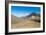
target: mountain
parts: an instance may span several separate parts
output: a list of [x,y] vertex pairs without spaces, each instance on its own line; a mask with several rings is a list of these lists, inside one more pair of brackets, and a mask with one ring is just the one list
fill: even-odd
[[[17,28],[18,29],[18,28],[39,28],[40,27],[40,22],[39,21],[40,21],[39,18],[37,19],[37,17],[35,17],[35,19],[32,20],[32,18],[31,18],[34,14],[33,15],[32,14],[30,14],[24,17],[17,17],[17,16],[11,15],[11,27],[12,29],[16,29]],[[36,15],[35,16],[36,16]]]
[[27,17],[36,16],[40,16],[40,14],[33,13],[26,16]]
[[22,20],[20,18],[13,15],[11,15],[11,23],[15,24],[13,23],[18,23]]
[[27,19],[33,16],[39,16],[40,18],[40,14],[37,14],[33,13],[31,14],[30,14],[24,17],[20,17],[26,19]]
[[[40,14],[37,14],[34,13],[30,14],[24,17],[19,17],[12,15],[11,16],[11,22],[14,23],[18,23],[25,20],[33,20],[40,21]],[[34,20],[32,16],[36,16],[34,18]]]

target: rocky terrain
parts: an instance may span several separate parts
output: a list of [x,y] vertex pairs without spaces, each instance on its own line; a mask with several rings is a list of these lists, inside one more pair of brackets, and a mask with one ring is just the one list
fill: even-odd
[[17,17],[13,15],[11,15],[11,27],[12,29],[19,28],[39,28],[40,26],[40,22],[38,21],[40,21],[38,17],[36,21],[36,19],[34,20],[31,19],[31,16],[21,17]]

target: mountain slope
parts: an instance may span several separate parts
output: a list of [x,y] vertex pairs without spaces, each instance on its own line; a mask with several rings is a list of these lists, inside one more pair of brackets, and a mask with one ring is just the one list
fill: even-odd
[[11,15],[11,21],[14,25],[14,23],[19,23],[20,22],[20,18],[17,17],[13,15]]

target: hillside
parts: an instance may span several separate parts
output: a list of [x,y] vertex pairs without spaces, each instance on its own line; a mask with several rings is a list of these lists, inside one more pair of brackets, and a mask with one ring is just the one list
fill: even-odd
[[13,15],[11,15],[11,27],[12,29],[19,28],[39,28],[40,27],[40,23],[31,19],[31,16],[27,17],[28,16],[24,17],[17,17]]

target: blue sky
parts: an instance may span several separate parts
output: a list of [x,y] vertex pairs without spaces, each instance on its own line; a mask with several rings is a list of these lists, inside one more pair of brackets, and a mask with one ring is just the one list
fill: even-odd
[[32,13],[32,12],[38,14],[40,13],[40,7],[33,7],[21,6],[11,6],[11,11],[12,15],[19,17],[26,16]]

